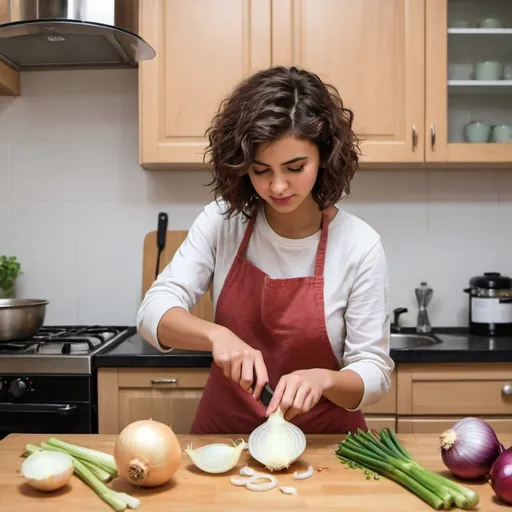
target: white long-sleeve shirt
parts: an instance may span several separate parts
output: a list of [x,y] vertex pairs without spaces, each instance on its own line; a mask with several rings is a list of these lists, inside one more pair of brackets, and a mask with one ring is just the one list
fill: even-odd
[[[379,401],[389,390],[394,363],[389,355],[390,339],[389,291],[387,261],[379,235],[366,222],[338,208],[338,213],[330,223],[324,274],[324,295],[326,326],[331,345],[340,365],[341,371],[349,369],[358,373],[364,382],[364,395],[357,409],[362,409]],[[163,353],[170,350],[160,344],[157,337],[157,327],[163,315],[171,308],[179,306],[189,311],[213,283],[212,296],[214,312],[222,288],[243,237],[247,224],[240,214],[227,219],[223,201],[214,202],[207,205],[192,225],[186,239],[144,297],[137,316],[137,327],[141,336]],[[302,239],[287,239],[276,234],[268,223],[262,207],[257,216],[245,257],[272,278],[286,278],[312,276],[321,231]]]

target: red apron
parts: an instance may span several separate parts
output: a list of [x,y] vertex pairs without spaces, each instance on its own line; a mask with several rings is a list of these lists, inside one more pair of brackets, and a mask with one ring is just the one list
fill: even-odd
[[[268,373],[270,385],[274,390],[282,376],[301,369],[320,368],[339,371],[340,366],[333,352],[326,329],[324,303],[324,268],[328,235],[329,216],[324,212],[320,240],[316,256],[314,276],[283,279],[272,279],[244,257],[254,225],[255,217],[250,220],[237,254],[222,289],[216,308],[215,323],[225,326],[250,346],[261,351]],[[239,384],[225,377],[220,368],[213,363],[191,430],[191,434],[248,434],[265,421],[266,407],[241,388]],[[323,397],[310,411],[296,416],[292,420],[305,434],[344,434],[359,429],[368,430],[362,411],[347,411]]]

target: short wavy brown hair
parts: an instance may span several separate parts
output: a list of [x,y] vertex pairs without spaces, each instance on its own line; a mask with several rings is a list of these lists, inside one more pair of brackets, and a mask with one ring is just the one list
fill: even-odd
[[209,143],[204,156],[204,163],[213,164],[213,178],[211,183],[215,197],[224,199],[228,206],[227,214],[241,213],[250,218],[261,199],[256,195],[248,174],[259,144],[270,142],[286,134],[311,141],[319,148],[320,167],[317,179],[312,191],[312,196],[322,210],[331,206],[350,193],[350,183],[358,167],[359,142],[352,128],[354,116],[352,111],[345,107],[336,88],[323,82],[316,74],[294,67],[276,66],[256,73],[240,83],[222,103],[206,133]]

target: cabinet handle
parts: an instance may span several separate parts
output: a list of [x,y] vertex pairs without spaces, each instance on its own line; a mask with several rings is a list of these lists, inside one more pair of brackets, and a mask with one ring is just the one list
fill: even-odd
[[508,384],[507,384],[503,386],[502,391],[503,395],[508,396],[512,396],[512,385]]
[[171,378],[167,379],[152,379],[151,382],[153,384],[175,384],[177,383],[177,379],[175,378]]
[[435,126],[432,124],[430,128],[431,128],[431,146],[432,150],[434,150],[436,141],[436,133]]
[[413,125],[412,128],[412,147],[413,151],[415,151],[417,146],[418,141],[418,137],[416,127],[416,125]]

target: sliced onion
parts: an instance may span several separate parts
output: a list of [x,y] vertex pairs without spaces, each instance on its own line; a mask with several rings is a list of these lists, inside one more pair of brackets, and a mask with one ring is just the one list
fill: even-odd
[[248,466],[246,464],[240,471],[240,475],[245,476],[252,476],[256,474],[256,471]]
[[245,486],[248,479],[244,478],[233,476],[230,480],[233,485],[238,486]]
[[512,505],[512,449],[509,449],[500,454],[492,466],[490,473],[490,483],[493,490],[498,497],[507,504]]
[[[252,491],[257,491],[261,492],[268,491],[274,488],[278,485],[278,481],[275,477],[271,475],[261,474],[257,474],[250,477],[245,484],[246,488]],[[262,482],[258,483],[258,480],[269,480],[266,482]]]
[[447,430],[440,435],[441,451],[442,460],[448,469],[456,476],[463,479],[477,479],[487,475],[501,451],[501,445],[494,431],[490,425],[481,419],[472,417],[466,417],[455,424],[451,429]]
[[283,486],[285,487],[280,487],[280,489],[283,494],[290,495],[296,495],[297,493],[297,492],[296,488],[287,486]]
[[313,466],[308,466],[308,467],[305,471],[301,472],[295,471],[292,476],[293,479],[300,480],[310,478],[313,474]]
[[32,487],[41,491],[53,491],[62,487],[67,484],[74,472],[74,466],[72,457],[65,453],[50,451],[36,451],[27,457],[23,463],[21,469],[21,474]]

